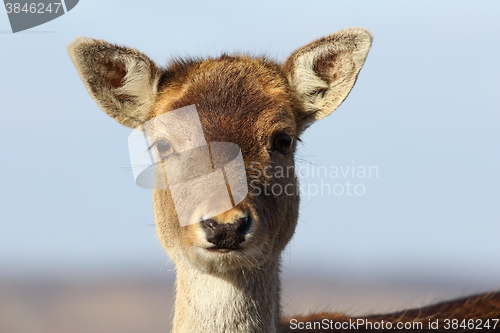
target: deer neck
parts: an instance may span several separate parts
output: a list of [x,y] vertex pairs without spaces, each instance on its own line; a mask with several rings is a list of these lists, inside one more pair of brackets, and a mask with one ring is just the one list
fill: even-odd
[[173,333],[201,332],[212,333],[247,333],[252,332],[273,333],[277,332],[281,315],[280,302],[279,257],[276,260],[258,268],[243,270],[222,276],[218,276],[195,269],[188,263],[177,263],[176,296]]

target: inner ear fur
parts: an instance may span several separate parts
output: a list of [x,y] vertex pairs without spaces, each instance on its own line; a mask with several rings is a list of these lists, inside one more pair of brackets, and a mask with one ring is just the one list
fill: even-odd
[[371,45],[372,37],[368,31],[361,28],[350,28],[335,33],[315,41],[295,51],[285,62],[284,67],[288,80],[301,106],[299,117],[304,125],[313,121],[321,119],[332,113],[343,101],[347,96],[356,82],[357,76],[363,65]]
[[160,71],[158,67],[145,55],[134,49],[128,48],[89,38],[78,38],[68,46],[69,54],[81,78],[90,94],[100,107],[110,116],[123,125],[134,128],[139,126],[150,118],[157,93]]

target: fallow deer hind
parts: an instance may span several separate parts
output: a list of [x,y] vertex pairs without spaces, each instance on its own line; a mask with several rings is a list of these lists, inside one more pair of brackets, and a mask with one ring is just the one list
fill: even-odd
[[[368,331],[383,322],[394,324],[393,329],[400,329],[396,323],[421,322],[424,330],[437,331],[427,327],[431,320],[440,319],[439,326],[445,330],[447,321],[467,319],[477,325],[488,321],[491,330],[495,319],[500,318],[500,293],[496,292],[397,313],[359,318],[350,318],[340,314],[327,313],[283,319],[280,303],[280,256],[293,234],[297,223],[299,202],[296,177],[293,172],[275,176],[278,168],[293,170],[296,142],[301,133],[313,122],[329,115],[341,104],[352,88],[368,54],[372,40],[370,33],[360,28],[346,29],[315,41],[297,50],[282,64],[263,58],[237,55],[199,60],[176,60],[165,68],[158,67],[145,55],[133,49],[89,38],[78,38],[69,47],[69,52],[79,74],[90,94],[104,111],[122,125],[137,129],[153,119],[189,105],[196,107],[206,142],[232,142],[240,147],[246,171],[245,181],[251,182],[254,189],[266,184],[289,189],[278,196],[250,191],[243,201],[226,211],[213,216],[207,207],[193,211],[191,222],[181,227],[170,188],[154,188],[153,195],[157,235],[176,267],[176,296],[173,332],[245,333],[252,332],[332,332],[354,328],[347,323],[358,320],[376,325],[356,327]],[[149,148],[164,161],[178,158],[176,145],[182,144],[167,136],[157,135]],[[465,331],[472,327],[457,327],[451,327]]]

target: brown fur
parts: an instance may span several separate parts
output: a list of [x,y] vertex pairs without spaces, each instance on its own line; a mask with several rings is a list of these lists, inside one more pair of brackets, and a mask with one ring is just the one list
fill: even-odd
[[[181,227],[178,221],[170,191],[156,188],[153,192],[157,235],[176,265],[177,273],[177,293],[174,324],[174,332],[193,332],[203,327],[204,332],[291,332],[287,320],[281,322],[279,266],[281,253],[293,235],[297,223],[299,200],[296,177],[293,171],[296,140],[306,127],[334,111],[348,95],[364,62],[371,44],[371,35],[366,31],[358,28],[344,30],[313,42],[297,50],[282,65],[267,59],[238,55],[201,60],[180,60],[163,69],[159,68],[143,54],[135,50],[92,39],[80,38],[69,46],[69,52],[82,79],[89,92],[103,110],[122,125],[136,128],[148,120],[184,106],[195,104],[202,124],[206,142],[233,142],[241,148],[251,194],[236,207],[211,219],[213,223],[232,226],[238,219],[251,218],[251,230],[243,236],[234,237],[228,240],[235,249],[213,252],[201,222]],[[372,320],[425,320],[429,318],[485,318],[491,316],[500,317],[499,293],[388,315],[366,317]],[[322,313],[298,319],[305,321],[325,319],[344,320],[349,319],[341,314]],[[288,151],[280,150],[276,140],[281,137],[296,139]],[[274,185],[287,189],[291,192],[274,195],[265,194],[265,187]],[[289,171],[278,176],[281,169]]]

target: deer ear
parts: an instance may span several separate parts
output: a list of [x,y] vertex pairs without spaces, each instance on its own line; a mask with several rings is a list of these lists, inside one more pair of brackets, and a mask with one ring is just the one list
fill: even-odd
[[89,38],[78,38],[68,46],[68,51],[75,66],[88,91],[100,108],[122,125],[135,128],[150,118],[156,97],[160,71],[156,65],[146,56],[136,50]]
[[284,66],[290,84],[297,98],[302,105],[300,117],[303,124],[324,118],[330,114],[340,105],[350,92],[363,65],[371,45],[372,37],[368,31],[360,28],[352,28],[343,30],[315,41],[297,50],[289,57]]

